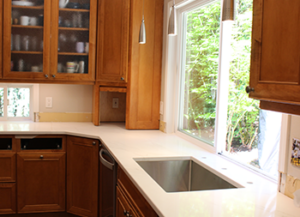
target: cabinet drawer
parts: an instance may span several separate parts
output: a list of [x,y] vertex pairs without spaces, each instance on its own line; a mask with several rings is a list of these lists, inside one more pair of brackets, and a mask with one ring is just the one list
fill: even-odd
[[134,209],[138,215],[138,216],[145,217],[157,217],[156,213],[145,199],[141,193],[139,191],[134,185],[125,173],[119,166],[118,168],[118,184],[117,184],[124,193],[125,195],[129,200],[133,207],[133,211]]
[[0,214],[15,214],[16,212],[16,184],[14,183],[0,183]]
[[8,152],[6,153],[1,153],[0,151],[0,182],[15,182],[16,180],[16,155],[17,154]]
[[123,192],[122,191],[119,187],[117,187],[116,200],[116,217],[126,216],[124,215],[128,214],[132,217],[138,217],[138,216],[134,210],[132,209],[131,205],[129,205],[130,203],[126,197],[125,197]]

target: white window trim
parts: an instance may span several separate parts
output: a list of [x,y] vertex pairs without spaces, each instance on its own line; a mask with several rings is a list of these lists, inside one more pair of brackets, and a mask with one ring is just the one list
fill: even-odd
[[[212,153],[216,154],[221,150],[226,137],[226,131],[224,135],[224,130],[226,126],[227,116],[227,107],[222,109],[223,113],[220,115],[219,100],[225,98],[220,96],[223,91],[218,92],[216,115],[215,134],[215,147],[211,146],[182,132],[178,131],[179,111],[180,89],[181,59],[181,32],[182,12],[190,9],[191,10],[198,6],[200,6],[205,2],[209,3],[215,0],[177,0],[175,6],[177,10],[177,22],[178,32],[177,36],[170,37],[167,33],[168,23],[169,18],[173,1],[170,1],[165,9],[164,30],[164,42],[165,46],[163,48],[163,67],[162,65],[163,72],[162,76],[164,95],[163,93],[164,110],[163,121],[166,122],[166,126],[165,133],[174,133],[178,136]],[[282,114],[281,138],[279,150],[279,161],[278,166],[280,172],[285,173],[287,172],[288,153],[289,128],[291,120],[291,115]],[[218,78],[218,90],[222,89],[221,82],[220,83],[221,76],[225,76],[224,71],[227,67],[229,70],[229,63],[222,62],[222,52],[224,37],[223,30],[224,32],[224,25],[229,25],[221,21],[220,34],[220,48]],[[274,182],[275,181],[261,172],[254,170],[247,166],[245,166],[227,157],[222,157],[241,167],[262,177]],[[228,94],[226,94],[226,99],[228,102]],[[222,122],[221,122],[224,118],[226,119]]]
[[[0,88],[4,88],[4,95],[6,96],[4,102],[5,117],[0,117],[0,121],[34,121],[34,113],[39,111],[39,84],[31,84],[13,83],[0,83]],[[29,117],[7,117],[7,89],[11,87],[18,88],[30,88],[30,110]]]

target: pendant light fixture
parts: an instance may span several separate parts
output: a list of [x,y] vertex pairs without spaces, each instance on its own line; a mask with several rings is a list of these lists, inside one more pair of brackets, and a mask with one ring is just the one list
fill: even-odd
[[235,0],[223,0],[223,6],[222,17],[222,21],[234,21],[235,19]]
[[146,42],[146,32],[144,18],[144,0],[143,1],[143,15],[141,24],[140,28],[139,39],[139,44],[145,44]]
[[173,36],[177,35],[177,31],[176,18],[175,0],[173,0],[173,4],[171,13],[169,19],[168,34],[168,35]]

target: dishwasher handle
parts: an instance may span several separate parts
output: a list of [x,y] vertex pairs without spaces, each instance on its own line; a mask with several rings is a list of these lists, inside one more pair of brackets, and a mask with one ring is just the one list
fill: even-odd
[[105,158],[104,160],[103,154],[107,155],[108,156],[114,161],[113,157],[112,157],[108,151],[104,149],[101,149],[100,153],[99,154],[101,163],[106,167],[111,170],[113,170],[114,164],[115,163],[112,163],[108,162]]

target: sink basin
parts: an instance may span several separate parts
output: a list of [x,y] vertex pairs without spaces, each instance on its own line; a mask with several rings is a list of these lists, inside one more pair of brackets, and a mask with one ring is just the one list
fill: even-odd
[[155,160],[139,160],[137,159],[135,160],[166,192],[172,192],[195,191],[207,190],[228,189],[232,189],[240,187],[244,187],[227,178],[225,180],[217,175],[217,171],[213,172],[205,168],[192,160]]

